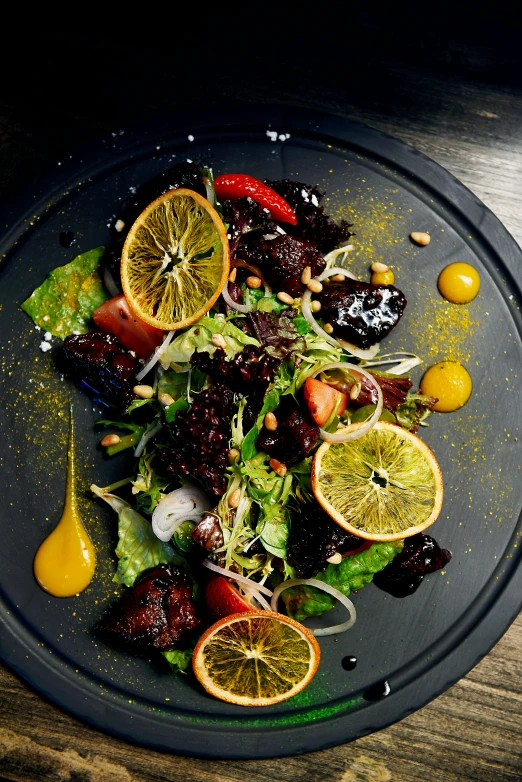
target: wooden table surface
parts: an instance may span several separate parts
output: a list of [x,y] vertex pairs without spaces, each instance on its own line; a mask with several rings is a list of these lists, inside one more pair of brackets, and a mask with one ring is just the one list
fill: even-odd
[[[111,47],[110,55],[88,32],[72,39],[56,30],[45,38],[55,56],[35,60],[38,77],[29,84],[16,77],[8,80],[0,100],[0,200],[5,202],[30,183],[32,175],[84,143],[104,133],[167,110],[182,111],[184,106],[222,106],[224,101],[278,103],[321,109],[364,122],[400,138],[447,168],[492,209],[516,239],[522,245],[522,89],[487,47],[467,47],[467,59],[462,54],[462,41],[445,41],[428,62],[424,49],[416,49],[421,64],[387,53],[379,62],[359,49],[353,57],[323,57],[323,68],[309,67],[303,59],[293,58],[302,36],[286,56],[274,62],[252,54],[248,65],[239,74],[231,58],[220,61],[221,77],[217,83],[201,78],[201,71],[185,76],[181,83],[172,75],[151,86],[145,61],[149,56],[166,68],[168,59],[149,46],[138,59],[130,44]],[[215,781],[370,782],[429,780],[452,782],[459,780],[501,781],[522,779],[522,617],[518,618],[494,648],[467,676],[427,706],[393,726],[343,746],[298,757],[263,761],[214,761],[180,757],[150,751],[100,733],[58,709],[4,667],[0,665],[0,777],[9,780],[59,780],[123,782],[129,780]],[[73,52],[87,57],[88,65],[71,67]],[[374,32],[371,21],[358,19],[362,36]],[[512,47],[505,52],[504,62],[517,59]],[[90,67],[102,56],[104,68]],[[137,107],[136,94],[147,95]],[[436,30],[431,40],[439,46]]]

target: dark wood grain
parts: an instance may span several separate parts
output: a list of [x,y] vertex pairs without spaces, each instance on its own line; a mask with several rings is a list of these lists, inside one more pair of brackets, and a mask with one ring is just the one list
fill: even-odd
[[[513,70],[522,62],[505,12],[493,29],[497,39],[487,40],[487,22],[474,26],[482,41],[474,47],[454,30],[446,44],[440,23],[408,52],[376,58],[375,36],[383,44],[382,27],[360,13],[355,55],[341,49],[344,29],[332,34],[330,56],[307,47],[303,23],[276,59],[252,49],[239,73],[235,59],[214,53],[219,63],[219,80],[211,80],[200,70],[177,78],[166,51],[161,52],[149,42],[136,52],[130,39],[114,45],[82,28],[72,37],[62,30],[47,31],[46,44],[55,54],[45,59],[41,38],[34,34],[35,61],[39,60],[40,78],[29,85],[13,70],[0,100],[0,201],[6,203],[46,166],[99,135],[153,115],[189,106],[210,109],[227,101],[273,103],[314,108],[358,120],[400,138],[446,167],[491,208],[521,245],[522,236],[522,90]],[[522,780],[522,621],[519,617],[490,653],[463,679],[430,704],[395,725],[347,745],[299,757],[264,761],[209,761],[168,755],[140,748],[96,731],[52,705],[5,667],[0,666],[0,774],[7,780],[143,781],[230,782],[372,782],[436,780],[440,782]],[[200,38],[216,33],[208,19],[185,39],[185,51],[194,51]],[[149,61],[163,68],[163,78],[151,83]],[[411,36],[396,23],[399,44],[404,48]],[[501,55],[503,35],[506,42],[505,59]],[[430,55],[429,44],[441,47]],[[74,64],[81,53],[83,67]],[[353,19],[348,27],[354,39]]]

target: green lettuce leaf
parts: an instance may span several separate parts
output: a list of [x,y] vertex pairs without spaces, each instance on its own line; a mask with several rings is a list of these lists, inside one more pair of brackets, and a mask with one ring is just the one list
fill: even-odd
[[99,271],[100,261],[104,251],[102,246],[79,255],[69,263],[53,270],[46,279],[20,307],[33,319],[34,323],[57,337],[62,338],[74,333],[87,333],[92,313],[108,299],[109,295],[104,287]]
[[131,587],[140,573],[161,563],[168,564],[172,563],[183,566],[185,561],[174,550],[170,544],[160,541],[154,534],[151,523],[130,507],[125,507],[119,512],[118,523],[118,530],[119,540],[116,550],[118,561],[117,571],[112,581]]
[[[336,588],[347,596],[352,592],[357,591],[372,581],[374,574],[384,569],[403,548],[403,540],[386,543],[375,543],[368,549],[357,554],[345,558],[337,565],[329,564],[326,570],[313,577]],[[334,607],[336,602],[334,597],[323,591],[308,585],[300,585],[283,591],[281,596],[289,616],[299,621],[311,616],[317,616]]]
[[171,367],[175,369],[188,363],[195,349],[206,352],[212,356],[217,348],[211,341],[213,334],[219,334],[223,336],[226,344],[225,351],[227,358],[232,358],[248,344],[259,346],[258,340],[250,337],[230,322],[221,318],[203,317],[198,321],[196,326],[191,327],[174,339],[161,355],[160,361],[164,369]]
[[190,664],[192,658],[194,647],[184,650],[174,650],[163,652],[163,655],[169,664],[171,669],[172,673],[184,672]]

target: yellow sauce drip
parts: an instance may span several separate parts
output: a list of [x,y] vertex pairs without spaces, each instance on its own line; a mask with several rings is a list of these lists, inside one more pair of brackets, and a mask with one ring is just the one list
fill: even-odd
[[39,547],[34,562],[34,574],[40,586],[55,597],[70,597],[84,590],[92,580],[95,568],[95,551],[81,520],[77,506],[76,488],[75,441],[72,413],[71,409],[68,448],[66,491],[63,512],[59,522],[55,528]]

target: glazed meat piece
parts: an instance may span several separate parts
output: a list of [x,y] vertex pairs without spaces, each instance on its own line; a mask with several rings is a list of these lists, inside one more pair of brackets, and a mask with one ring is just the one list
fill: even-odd
[[138,361],[122,349],[116,336],[99,332],[90,332],[86,334],[72,335],[65,338],[58,360],[61,369],[78,380],[91,384],[100,395],[108,401],[122,408],[126,408],[135,397],[132,390],[136,382],[135,377],[140,368]]
[[217,517],[212,513],[207,513],[201,519],[192,531],[191,536],[201,547],[208,551],[212,551],[221,547],[224,543],[222,531]]
[[268,240],[264,239],[251,246],[241,248],[239,253],[244,260],[259,267],[274,290],[276,292],[284,291],[294,297],[301,296],[305,289],[301,279],[302,273],[307,266],[311,266],[312,276],[320,274],[326,268],[326,263],[322,255],[310,242],[287,235]]
[[343,282],[329,282],[317,296],[321,304],[321,318],[333,326],[334,334],[362,349],[366,349],[386,337],[397,323],[402,315],[407,302],[401,291],[391,285],[376,285],[347,279]]
[[287,546],[287,561],[296,571],[296,578],[311,578],[320,571],[324,571],[328,564],[326,560],[336,553],[344,554],[359,548],[367,542],[360,538],[345,531],[338,525],[317,504],[307,504],[299,507],[299,511],[292,513],[291,531]]
[[199,624],[192,601],[190,585],[185,574],[173,565],[161,564],[142,573],[132,588],[128,589],[110,611],[103,623],[104,632],[120,645],[127,646],[133,650],[146,652],[154,650],[165,651],[183,647],[189,641],[191,633]]
[[421,532],[413,536],[406,538],[403,550],[381,571],[374,576],[373,583],[381,589],[396,597],[404,597],[415,592],[423,581],[425,575],[441,569],[450,561],[452,556],[450,551],[441,548],[433,538]]
[[276,409],[275,414],[278,424],[276,431],[268,430],[264,425],[257,440],[257,446],[284,464],[290,466],[299,462],[309,454],[316,444],[319,438],[319,428],[289,397],[285,397],[283,403]]

